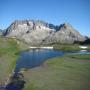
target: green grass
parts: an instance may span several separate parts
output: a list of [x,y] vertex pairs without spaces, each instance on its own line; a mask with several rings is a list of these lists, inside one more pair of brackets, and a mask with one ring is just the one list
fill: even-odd
[[22,90],[90,90],[90,55],[71,55],[73,56],[69,55],[71,56],[67,56],[60,58],[62,57],[55,58],[48,61],[41,66],[27,71],[27,72],[24,73],[25,78],[27,81],[25,88]]
[[69,57],[77,59],[87,59],[85,60],[89,59],[90,61],[90,54],[82,55],[84,54],[80,54],[78,55],[70,55]]
[[[77,51],[84,50],[84,49],[83,49],[79,47],[81,45],[77,44],[57,44],[59,45],[55,44],[53,45],[54,49],[58,50],[67,51]],[[90,45],[84,45],[88,47],[89,48],[86,48],[85,50],[90,51]]]
[[5,82],[13,70],[15,66],[17,58],[18,58],[18,54],[15,53],[17,53],[21,50],[19,49],[17,44],[16,41],[12,40],[14,39],[8,38],[0,37],[0,83],[5,83]]
[[86,45],[89,47],[85,50],[90,51],[90,45]]
[[54,45],[54,49],[65,51],[79,51],[80,50],[79,45],[72,44],[68,44],[64,45],[66,44],[62,44],[60,45]]

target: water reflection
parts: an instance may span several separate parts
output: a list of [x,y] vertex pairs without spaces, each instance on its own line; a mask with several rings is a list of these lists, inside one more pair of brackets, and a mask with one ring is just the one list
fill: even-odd
[[16,64],[15,72],[19,72],[20,70],[20,69],[24,68],[28,68],[26,69],[31,68],[41,65],[45,60],[46,60],[51,58],[59,56],[63,56],[64,54],[64,52],[53,50],[37,49],[33,49],[35,50],[31,50],[27,52],[23,52],[20,54],[20,58],[18,60]]
[[43,49],[32,49],[32,50],[24,52],[21,52],[20,57],[17,61],[16,65],[15,72],[19,72],[22,68],[26,68],[27,69],[35,67],[40,65],[45,61],[51,58],[59,56],[62,56],[66,54],[90,54],[90,52],[85,52],[79,51],[75,52],[77,51],[65,52],[57,50],[49,50],[45,49],[47,50]]

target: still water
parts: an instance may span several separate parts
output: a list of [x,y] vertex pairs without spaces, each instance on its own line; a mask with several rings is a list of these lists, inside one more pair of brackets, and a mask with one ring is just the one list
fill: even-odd
[[81,52],[83,51],[79,52],[81,51],[77,52],[65,52],[57,50],[53,50],[41,49],[31,49],[33,50],[21,52],[19,59],[17,61],[16,65],[15,72],[19,72],[22,68],[27,68],[27,69],[35,67],[40,65],[45,61],[51,58],[58,57],[59,56],[60,57],[67,54],[90,54],[90,52]]

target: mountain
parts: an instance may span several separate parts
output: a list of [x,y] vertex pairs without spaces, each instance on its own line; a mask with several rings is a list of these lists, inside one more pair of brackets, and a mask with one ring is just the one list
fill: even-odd
[[65,43],[69,44],[74,43],[82,42],[86,40],[86,37],[83,36],[75,29],[68,23],[66,23],[59,25],[56,26],[52,24],[47,23],[43,21],[37,20],[20,20],[15,21],[5,30],[4,35],[7,37],[11,37],[16,38],[20,40],[22,40],[27,43],[33,45],[42,44],[46,44],[61,43]]
[[86,40],[83,42],[80,43],[83,45],[90,45],[90,37],[87,37],[86,35]]

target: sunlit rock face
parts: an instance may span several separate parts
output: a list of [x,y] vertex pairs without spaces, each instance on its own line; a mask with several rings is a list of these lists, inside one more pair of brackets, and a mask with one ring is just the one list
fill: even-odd
[[83,36],[69,24],[67,23],[62,24],[58,26],[56,26],[52,24],[51,24],[38,20],[34,21],[36,20],[23,20],[21,21],[16,21],[14,22],[5,30],[4,35],[7,37],[14,37],[18,39],[22,40],[27,43],[32,45],[45,44],[60,43],[69,43],[82,42],[87,39]]

